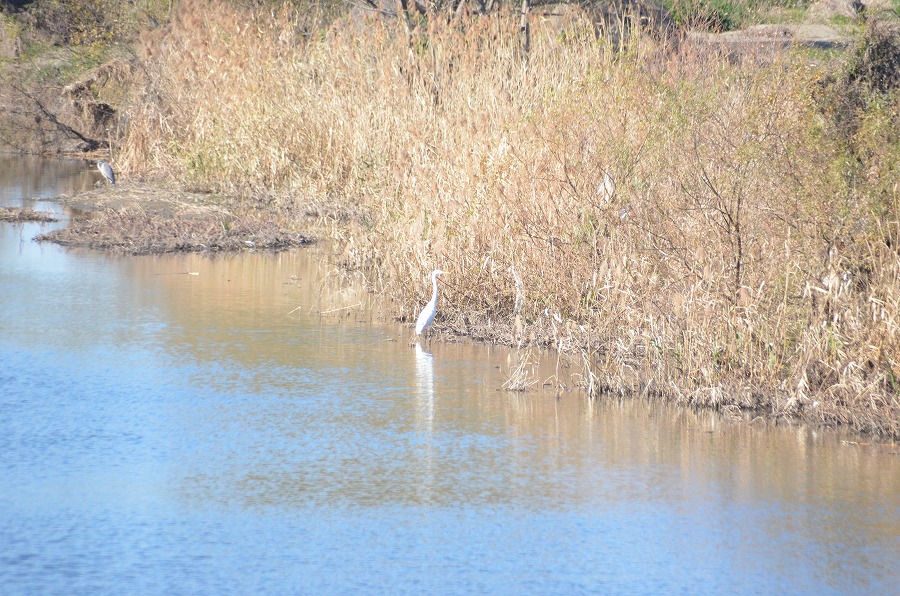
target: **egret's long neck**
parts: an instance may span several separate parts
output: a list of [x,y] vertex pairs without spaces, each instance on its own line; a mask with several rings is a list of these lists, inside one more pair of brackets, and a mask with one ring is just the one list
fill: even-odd
[[438,290],[437,275],[433,274],[432,276],[433,286],[433,291],[432,295],[431,302],[436,304],[438,296]]

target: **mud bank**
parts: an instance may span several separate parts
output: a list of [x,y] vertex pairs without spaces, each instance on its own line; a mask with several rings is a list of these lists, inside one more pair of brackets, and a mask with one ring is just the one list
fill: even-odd
[[171,185],[147,183],[131,183],[111,186],[59,200],[74,209],[76,213],[69,226],[36,236],[35,241],[121,252],[134,255],[179,252],[210,252],[252,250],[283,250],[311,243],[312,238],[295,230],[287,229],[271,215],[239,213],[223,206],[230,202],[227,198],[206,193],[190,192]]
[[15,223],[32,222],[47,222],[58,221],[53,216],[47,213],[39,212],[27,209],[0,207],[0,222],[11,222]]

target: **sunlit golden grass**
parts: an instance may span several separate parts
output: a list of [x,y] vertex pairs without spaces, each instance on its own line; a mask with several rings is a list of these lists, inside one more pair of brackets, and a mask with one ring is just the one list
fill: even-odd
[[577,17],[557,28],[534,28],[529,54],[522,51],[514,15],[425,23],[409,37],[395,24],[347,20],[307,39],[292,13],[246,15],[219,3],[187,0],[168,30],[143,40],[148,90],[132,109],[117,161],[127,169],[165,171],[185,181],[256,198],[270,209],[302,218],[312,204],[365,213],[356,223],[331,228],[345,248],[345,266],[364,270],[374,286],[394,297],[397,318],[412,321],[425,296],[429,271],[447,269],[437,323],[446,329],[519,345],[538,344],[582,353],[592,382],[609,390],[656,395],[687,404],[747,408],[900,435],[900,197],[900,102],[896,91],[862,113],[851,141],[840,135],[817,97],[826,73],[791,54],[766,65],[731,62],[701,47],[667,45],[636,33],[623,48],[613,48]]

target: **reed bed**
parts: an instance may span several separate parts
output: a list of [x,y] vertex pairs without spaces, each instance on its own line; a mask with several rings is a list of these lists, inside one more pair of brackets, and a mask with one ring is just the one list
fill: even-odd
[[575,353],[594,389],[643,394],[692,405],[747,409],[900,436],[900,101],[896,86],[878,90],[840,65],[816,64],[797,52],[765,60],[735,60],[684,40],[677,43],[635,31],[615,47],[578,13],[551,27],[535,26],[526,52],[513,13],[423,21],[410,33],[399,23],[351,16],[316,30],[290,9],[249,12],[208,0],[184,0],[169,27],[149,33],[141,42],[146,92],[130,109],[116,159],[125,170],[164,171],[187,183],[238,194],[280,215],[327,211],[358,214],[328,229],[344,248],[344,266],[363,271],[374,288],[393,297],[396,318],[412,322],[424,296],[427,276],[436,266],[447,271],[437,323],[441,329],[516,345],[541,345]]

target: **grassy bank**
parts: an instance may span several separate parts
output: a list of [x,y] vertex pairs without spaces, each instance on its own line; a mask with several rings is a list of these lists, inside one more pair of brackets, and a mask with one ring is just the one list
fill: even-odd
[[0,151],[41,154],[82,154],[96,151],[106,155],[120,115],[117,109],[129,101],[128,83],[133,55],[130,43],[140,31],[168,18],[174,4],[168,0],[142,0],[138,2],[121,2],[114,0],[47,0],[39,2],[0,3]]
[[345,247],[345,265],[365,270],[373,286],[393,297],[397,318],[412,320],[425,295],[427,274],[436,266],[448,271],[437,323],[440,328],[519,345],[538,344],[578,353],[595,387],[653,395],[685,404],[756,410],[900,436],[900,101],[895,34],[873,27],[836,63],[814,63],[799,52],[770,60],[730,60],[701,47],[634,34],[624,47],[612,48],[577,14],[557,27],[533,27],[529,52],[523,50],[517,14],[423,21],[410,35],[400,23],[346,19],[318,31],[292,10],[251,12],[214,2],[185,0],[169,26],[145,34],[140,51],[145,94],[128,109],[128,126],[114,149],[120,168],[171,173],[185,182],[241,194],[288,219],[328,207],[365,215],[332,230]]

